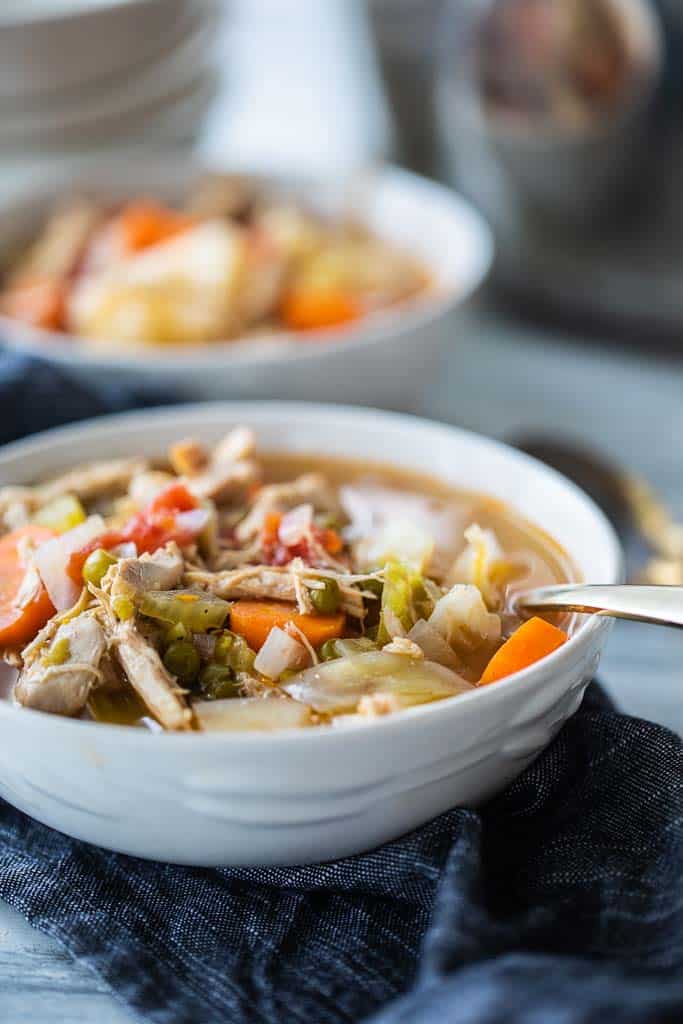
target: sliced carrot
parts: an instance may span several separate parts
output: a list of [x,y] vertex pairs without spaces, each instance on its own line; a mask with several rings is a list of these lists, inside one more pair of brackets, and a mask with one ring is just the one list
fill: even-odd
[[278,544],[278,533],[282,517],[280,513],[267,513],[264,519],[261,536],[262,546],[266,547]]
[[294,623],[314,647],[318,647],[327,640],[337,638],[344,633],[345,617],[343,613],[324,615],[302,614],[297,611],[297,606],[286,602],[239,600],[232,607],[230,615],[230,624],[232,630],[242,636],[253,650],[259,650],[274,626],[282,628],[289,622]]
[[329,289],[323,290],[308,290],[295,288],[288,291],[281,302],[280,315],[285,325],[294,330],[304,330],[328,327],[342,324],[356,319],[361,315],[362,311],[357,301],[351,296],[340,290]]
[[534,617],[522,624],[499,649],[489,662],[478,684],[480,686],[497,681],[529,666],[551,653],[565,643],[568,638],[565,632],[538,617]]
[[35,599],[24,607],[18,607],[14,604],[26,572],[25,567],[21,564],[17,548],[21,538],[28,537],[38,544],[55,537],[54,531],[37,525],[30,525],[16,530],[0,539],[0,646],[11,646],[24,644],[31,640],[56,611],[42,585]]
[[191,228],[197,221],[193,218],[174,210],[152,202],[140,201],[126,206],[121,213],[119,221],[124,248],[128,252],[136,252],[171,238]]
[[322,531],[322,542],[325,549],[329,554],[335,555],[341,552],[344,546],[344,543],[339,533],[335,529],[327,528]]
[[3,312],[10,317],[28,324],[46,329],[58,329],[64,326],[66,291],[65,283],[55,278],[33,276],[11,286],[3,295],[1,304]]

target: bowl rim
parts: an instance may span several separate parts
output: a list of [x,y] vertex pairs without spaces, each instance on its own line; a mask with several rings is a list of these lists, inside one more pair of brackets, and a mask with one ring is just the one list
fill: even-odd
[[[58,364],[115,370],[126,373],[161,371],[165,378],[186,376],[189,368],[200,372],[214,368],[257,369],[267,363],[308,363],[324,356],[369,347],[387,340],[387,336],[399,336],[431,325],[467,300],[484,282],[493,264],[495,246],[493,232],[482,214],[458,192],[436,181],[389,163],[370,170],[368,177],[372,189],[397,188],[414,195],[420,191],[420,202],[438,201],[448,204],[466,236],[471,258],[462,284],[436,285],[415,296],[364,316],[356,325],[318,329],[310,332],[267,331],[232,340],[183,345],[159,345],[126,349],[100,338],[91,343],[72,334],[33,327],[1,314],[0,325],[6,346],[26,354],[33,354]],[[39,203],[56,199],[65,187],[105,189],[112,184],[116,160],[91,163],[79,173],[68,170],[10,195],[0,202],[0,214],[15,215]],[[262,168],[232,168],[220,162],[186,159],[175,166],[189,176],[215,172],[235,173],[280,186],[310,184],[324,190],[330,183],[328,178],[269,173]],[[141,175],[151,176],[158,172],[162,178],[167,161],[155,155],[138,160]],[[131,175],[131,161],[126,159],[127,177]],[[431,269],[438,266],[435,259],[427,261]]]
[[[61,717],[30,708],[30,716],[7,700],[0,699],[0,722],[15,721],[20,714],[27,727],[59,729],[76,740],[86,736],[118,739],[135,749],[142,743],[160,742],[173,745],[176,751],[194,752],[196,744],[271,749],[282,746],[353,742],[366,735],[391,736],[413,728],[415,723],[426,725],[432,716],[456,713],[455,708],[478,702],[483,709],[512,688],[530,690],[543,678],[570,665],[579,651],[594,645],[600,635],[611,628],[611,620],[592,614],[570,637],[564,645],[536,663],[489,686],[477,688],[450,698],[406,709],[366,722],[345,723],[342,727],[314,726],[307,728],[247,733],[219,732],[157,733],[128,726]],[[0,474],[6,459],[29,458],[51,443],[73,439],[75,443],[84,430],[106,435],[122,425],[142,430],[149,421],[167,421],[180,427],[183,417],[211,420],[228,411],[237,412],[248,422],[258,422],[258,411],[266,409],[285,415],[333,413],[340,421],[366,418],[376,429],[378,419],[387,424],[427,427],[445,439],[456,436],[466,443],[472,442],[513,459],[519,465],[539,470],[581,502],[590,514],[608,557],[609,568],[607,583],[619,582],[623,576],[623,553],[614,529],[602,511],[582,489],[558,472],[540,461],[500,441],[461,427],[411,414],[327,403],[264,400],[247,401],[200,402],[129,411],[85,420],[41,432],[0,447]]]
[[156,0],[99,0],[95,5],[89,0],[59,0],[59,4],[52,7],[35,8],[22,11],[18,9],[3,11],[0,5],[0,28],[13,28],[20,29],[34,27],[39,24],[46,28],[53,27],[56,23],[73,21],[85,17],[95,17],[99,15],[114,12],[122,8],[140,6],[151,6]]

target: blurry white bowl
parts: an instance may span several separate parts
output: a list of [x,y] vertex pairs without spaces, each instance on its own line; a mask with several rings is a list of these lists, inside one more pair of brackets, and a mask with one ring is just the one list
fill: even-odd
[[[285,333],[204,345],[125,348],[100,342],[92,344],[65,334],[39,330],[0,316],[0,338],[9,345],[65,367],[88,382],[114,377],[141,386],[163,387],[180,396],[204,398],[251,397],[305,398],[413,408],[443,343],[456,339],[457,319],[453,314],[482,282],[491,264],[493,247],[490,231],[478,213],[451,190],[395,167],[369,172],[362,182],[353,182],[354,209],[378,234],[406,248],[424,261],[433,278],[433,286],[423,295],[401,305],[369,316],[351,326],[302,336]],[[171,199],[184,193],[203,170],[191,162],[164,160],[114,163],[60,180],[56,174],[42,190],[0,204],[0,263],[20,243],[35,234],[52,202],[70,190],[82,188],[115,200],[146,193]],[[267,187],[286,192],[328,211],[348,212],[352,183],[302,182],[260,176]]]
[[[493,685],[441,702],[407,710],[367,724],[268,734],[154,734],[135,729],[60,718],[0,703],[0,796],[37,819],[68,834],[125,853],[174,862],[209,865],[303,863],[351,855],[392,839],[456,805],[475,806],[501,790],[539,754],[578,707],[611,627],[604,617],[585,620],[563,648],[530,668]],[[173,408],[101,419],[43,434],[0,450],[0,483],[31,482],[80,461],[129,453],[161,455],[171,440],[188,435],[215,442],[232,424],[252,424],[263,449],[379,458],[499,497],[551,534],[563,545],[587,581],[609,583],[620,578],[620,551],[612,529],[596,506],[570,482],[540,463],[501,444],[470,433],[415,418],[349,408],[279,403],[230,403]]]
[[153,56],[177,37],[178,29],[193,15],[216,6],[211,0],[4,0],[0,6],[0,98],[28,98],[82,86],[108,75],[119,75]]
[[110,136],[111,132],[131,131],[142,117],[161,113],[185,99],[185,95],[205,79],[210,69],[207,57],[212,52],[212,34],[215,30],[211,20],[196,18],[190,26],[184,27],[182,37],[152,60],[146,60],[112,80],[111,75],[85,88],[80,87],[39,97],[29,104],[23,99],[15,104],[1,103],[0,145],[7,146],[27,145],[42,149],[75,138]]

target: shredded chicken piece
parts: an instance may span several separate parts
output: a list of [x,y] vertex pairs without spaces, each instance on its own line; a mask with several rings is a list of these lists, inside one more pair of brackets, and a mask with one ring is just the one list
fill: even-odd
[[183,690],[177,686],[174,677],[170,675],[164,666],[157,651],[138,633],[132,621],[128,620],[113,625],[109,621],[106,629],[108,642],[127,678],[156,720],[167,730],[181,731],[193,728],[193,715],[187,704]]
[[102,627],[91,613],[84,613],[58,627],[54,639],[54,644],[64,640],[68,646],[68,655],[61,664],[45,664],[44,659],[37,659],[21,672],[14,689],[15,700],[22,705],[47,712],[70,716],[78,715],[85,706],[93,687],[101,678],[99,666],[106,645]]
[[336,516],[340,514],[340,505],[333,490],[324,476],[319,473],[306,473],[289,482],[266,485],[260,490],[254,503],[249,512],[236,528],[236,536],[240,542],[248,541],[258,534],[262,528],[267,515],[275,511],[286,511],[302,503],[309,502],[313,505],[316,511],[323,512]]
[[211,466],[204,472],[195,476],[181,478],[188,490],[199,500],[210,499],[218,503],[238,500],[243,496],[250,485],[257,482],[260,477],[260,469],[257,463],[252,461],[244,461],[231,464]]
[[0,660],[11,667],[18,668],[23,668],[23,659],[20,651],[12,647],[2,647],[0,650]]
[[44,505],[57,498],[71,493],[85,501],[92,500],[120,489],[127,490],[134,476],[145,470],[147,463],[141,458],[131,458],[97,462],[76,468],[44,484],[34,487],[19,487],[11,486],[0,489],[0,514],[8,527],[12,524],[8,520],[8,515],[16,515],[17,506],[21,506],[28,516]]
[[122,595],[132,597],[140,593],[152,590],[171,590],[178,586],[182,579],[185,567],[183,556],[177,545],[173,542],[151,554],[145,553],[138,558],[122,559],[110,569],[103,583],[105,588],[114,596]]
[[[222,571],[217,573],[197,571],[185,572],[184,581],[187,586],[195,585],[208,590],[216,596],[229,600],[242,598],[255,599],[263,598],[293,602],[297,602],[299,581],[307,590],[321,589],[323,585],[319,578],[322,573],[316,569],[302,566],[293,570],[291,564],[287,566],[249,566],[239,569]],[[352,585],[356,578],[352,575],[344,576],[327,571],[325,575],[336,579],[340,588],[342,610],[353,617],[362,619],[365,613],[362,593]],[[312,610],[306,595],[303,606],[299,605],[300,611],[305,612]]]
[[[196,445],[195,458],[199,459],[202,454],[206,457],[202,469],[193,464],[190,470],[185,470],[182,480],[193,495],[200,500],[210,499],[220,503],[243,498],[249,487],[260,479],[261,469],[257,462],[248,457],[254,452],[255,439],[252,431],[244,427],[237,427],[230,432],[216,447],[209,458],[204,448],[196,442],[182,442],[186,445]],[[180,460],[188,454],[184,452]],[[170,457],[173,459],[173,448]]]
[[175,478],[172,474],[159,470],[147,470],[135,475],[131,481],[128,492],[130,499],[138,506],[143,506],[148,504],[171,483],[175,482]]
[[424,652],[417,644],[408,638],[396,636],[387,644],[382,648],[383,652],[388,653],[404,655],[417,660],[424,659]]
[[203,444],[195,439],[188,438],[180,441],[171,446],[169,450],[169,461],[174,471],[180,476],[194,476],[204,471],[209,464],[210,458],[208,451]]
[[95,227],[102,216],[102,209],[100,205],[84,197],[77,197],[58,207],[49,218],[38,239],[21,262],[10,279],[10,283],[14,280],[20,280],[28,275],[46,276],[59,278],[67,276],[74,270]]
[[256,448],[256,438],[252,429],[245,427],[236,427],[227,434],[215,447],[213,453],[213,463],[227,463],[241,461],[254,455]]
[[36,659],[55,636],[60,626],[71,621],[88,609],[93,598],[87,588],[83,588],[80,597],[73,607],[53,616],[26,647],[22,650],[22,660],[25,665],[29,665]]

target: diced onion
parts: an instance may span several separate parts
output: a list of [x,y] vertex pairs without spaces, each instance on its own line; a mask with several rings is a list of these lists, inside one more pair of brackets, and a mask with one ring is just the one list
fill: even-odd
[[69,531],[40,545],[35,554],[35,564],[52,603],[59,612],[74,606],[83,587],[71,579],[67,572],[68,565],[72,555],[94,540],[105,531],[104,521],[100,515],[92,515],[83,523]]
[[137,558],[137,546],[133,541],[121,543],[112,548],[109,549],[111,554],[118,558]]
[[175,514],[175,523],[178,529],[182,532],[199,535],[204,529],[209,522],[210,512],[204,508],[199,508]]
[[255,671],[272,679],[276,679],[287,669],[299,668],[308,661],[308,654],[300,642],[278,627],[273,627],[267,637],[265,642],[257,654],[254,664]]
[[313,519],[313,506],[307,503],[296,507],[283,516],[278,529],[278,538],[284,546],[293,546],[299,543],[309,532]]

